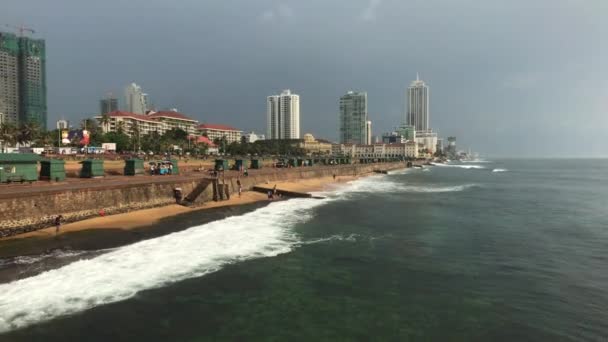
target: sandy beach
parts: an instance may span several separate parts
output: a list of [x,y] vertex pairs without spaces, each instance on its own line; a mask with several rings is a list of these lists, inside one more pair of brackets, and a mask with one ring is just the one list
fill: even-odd
[[[200,206],[194,207],[187,207],[175,204],[161,207],[141,210],[109,216],[99,217],[62,225],[58,234],[60,235],[82,231],[105,229],[112,227],[118,227],[122,230],[131,230],[153,225],[166,218],[195,211],[200,211],[208,209],[243,205],[268,200],[265,194],[252,191],[244,191],[240,197],[234,193],[229,200],[218,202],[207,202]],[[327,177],[294,181],[259,184],[260,186],[271,187],[277,186],[277,189],[298,192],[312,192],[330,190],[339,184],[351,181],[357,178],[353,176],[342,176],[335,179]],[[1,239],[0,242],[10,240],[32,238],[56,238],[55,227],[51,227],[32,232]]]

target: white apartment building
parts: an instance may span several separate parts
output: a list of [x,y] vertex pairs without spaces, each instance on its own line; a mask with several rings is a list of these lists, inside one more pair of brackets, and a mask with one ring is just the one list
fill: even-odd
[[151,112],[146,116],[159,122],[163,125],[162,130],[163,132],[168,130],[175,129],[181,129],[190,135],[196,135],[198,132],[197,127],[198,121],[190,118],[183,114],[176,111],[161,111],[157,112]]
[[148,98],[147,94],[143,93],[141,87],[134,83],[132,83],[125,88],[126,112],[137,114],[145,114],[148,108]]
[[352,158],[416,158],[419,156],[418,147],[418,143],[411,141],[405,143],[383,144],[370,144],[366,145],[346,144],[336,144],[332,145],[332,155],[339,155],[348,156]]
[[153,132],[157,132],[161,135],[167,131],[173,129],[181,129],[191,135],[197,134],[197,127],[198,121],[190,118],[181,113],[169,111],[167,112],[154,112],[148,115],[144,115],[127,112],[115,111],[107,114],[109,121],[106,125],[102,121],[103,116],[96,116],[95,118],[98,122],[104,133],[111,132],[117,132],[120,128],[126,134],[130,136],[135,128],[139,129],[141,135],[146,135]]
[[435,154],[437,150],[438,134],[429,130],[424,131],[415,131],[415,140],[418,144],[420,149],[425,149],[431,153],[431,155]]
[[212,142],[215,138],[220,139],[225,136],[228,143],[236,142],[240,143],[241,139],[242,131],[232,127],[224,125],[210,124],[200,124],[197,128],[199,134],[207,136]]
[[299,95],[290,93],[292,92],[288,89],[283,91],[280,95],[276,95],[268,96],[267,101],[267,135],[268,139],[300,139],[300,114]]

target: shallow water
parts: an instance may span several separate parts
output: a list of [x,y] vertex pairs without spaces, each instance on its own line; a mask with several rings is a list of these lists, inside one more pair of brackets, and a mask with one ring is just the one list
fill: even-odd
[[0,284],[0,329],[10,341],[119,340],[432,340],[577,341],[604,340],[608,335],[608,275],[606,268],[608,240],[608,189],[606,175],[608,160],[536,161],[507,160],[498,162],[438,166],[364,178],[328,194],[325,200],[299,199],[275,203],[255,211],[203,224],[178,232],[119,247],[78,261],[76,255],[64,265],[9,283]]

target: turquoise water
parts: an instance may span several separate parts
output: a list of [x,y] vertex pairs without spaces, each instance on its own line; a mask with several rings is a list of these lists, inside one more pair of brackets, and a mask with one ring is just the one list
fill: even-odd
[[16,282],[0,284],[0,341],[61,341],[72,340],[105,341],[303,340],[418,341],[602,341],[608,338],[608,189],[607,160],[541,161],[506,160],[497,162],[439,166],[365,178],[329,192],[326,200],[299,199],[272,204],[249,213],[111,250]]

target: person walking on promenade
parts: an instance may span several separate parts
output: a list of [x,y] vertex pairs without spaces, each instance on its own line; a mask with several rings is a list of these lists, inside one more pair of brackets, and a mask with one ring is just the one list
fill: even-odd
[[62,215],[60,215],[56,217],[54,223],[56,228],[55,233],[56,236],[59,232],[61,224],[62,219],[63,219]]
[[241,197],[242,188],[240,179],[238,178],[237,177],[237,181],[238,193],[239,197]]

